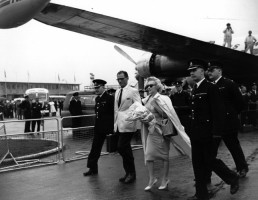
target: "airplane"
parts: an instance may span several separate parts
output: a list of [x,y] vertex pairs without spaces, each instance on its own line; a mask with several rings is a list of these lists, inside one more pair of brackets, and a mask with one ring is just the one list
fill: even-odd
[[136,69],[139,75],[144,78],[151,76],[155,76],[167,80],[171,80],[188,76],[187,68],[189,60],[193,58],[200,58],[207,61],[212,60],[220,60],[224,65],[223,73],[232,79],[239,83],[250,83],[258,80],[258,57],[239,51],[217,45],[212,42],[206,42],[181,35],[143,25],[120,19],[88,11],[63,5],[52,3],[48,0],[0,0],[0,28],[4,29],[17,27],[22,25],[33,19],[48,25],[101,39],[115,43],[146,51],[151,53],[146,55],[136,63]]

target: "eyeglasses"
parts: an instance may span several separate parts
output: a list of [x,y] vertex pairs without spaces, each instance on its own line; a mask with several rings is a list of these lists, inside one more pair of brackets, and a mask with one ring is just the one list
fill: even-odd
[[117,78],[117,81],[121,81],[125,79],[125,77],[123,78]]
[[146,85],[145,89],[151,88],[156,85],[152,84],[148,84],[150,85]]

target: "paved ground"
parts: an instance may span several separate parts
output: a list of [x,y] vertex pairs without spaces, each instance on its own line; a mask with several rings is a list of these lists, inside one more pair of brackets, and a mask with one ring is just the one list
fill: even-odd
[[[82,174],[85,170],[86,163],[87,159],[62,164],[3,173],[0,174],[0,200],[13,200],[17,199],[22,200],[95,200],[108,200],[115,199],[128,200],[134,199],[141,200],[164,200],[169,199],[182,200],[194,194],[193,179],[194,179],[192,170],[191,161],[187,156],[181,156],[171,157],[170,162],[170,182],[168,191],[160,191],[156,188],[160,185],[160,180],[156,186],[150,193],[143,190],[148,181],[147,169],[144,165],[143,158],[143,154],[142,150],[135,150],[134,152],[137,174],[137,181],[130,185],[125,185],[118,182],[118,178],[124,175],[120,156],[116,154],[111,154],[102,156],[99,162],[99,175],[91,177],[83,177]],[[238,193],[234,195],[229,195],[229,186],[222,183],[219,190],[213,199],[216,200],[258,200],[258,149],[258,131],[239,134],[243,148],[249,164],[250,170],[247,177],[240,181],[240,189]],[[220,149],[219,155],[230,167],[234,168],[234,164],[230,155],[226,148],[222,145]],[[158,161],[155,165],[156,175],[159,176],[160,163]],[[220,179],[213,175],[213,183],[220,183]]]

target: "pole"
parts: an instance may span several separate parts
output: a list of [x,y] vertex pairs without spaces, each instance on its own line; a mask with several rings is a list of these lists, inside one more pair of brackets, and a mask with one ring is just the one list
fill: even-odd
[[28,79],[27,85],[27,89],[29,89],[29,71],[27,71]]
[[7,89],[6,76],[6,71],[4,70],[5,84],[5,96],[7,100]]
[[6,79],[5,80],[5,94],[7,100],[7,92]]

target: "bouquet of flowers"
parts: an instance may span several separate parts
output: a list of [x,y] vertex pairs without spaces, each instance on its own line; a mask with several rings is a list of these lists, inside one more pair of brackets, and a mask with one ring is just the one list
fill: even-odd
[[128,116],[126,120],[127,121],[132,121],[141,120],[145,119],[144,120],[149,122],[153,120],[154,118],[153,114],[145,107],[140,103],[138,102],[136,102],[132,104],[129,108],[128,112]]

